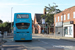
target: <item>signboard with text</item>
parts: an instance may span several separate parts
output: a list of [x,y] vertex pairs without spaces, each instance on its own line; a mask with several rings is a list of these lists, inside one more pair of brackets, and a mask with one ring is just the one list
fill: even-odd
[[56,25],[54,26],[63,26],[63,22],[58,22],[54,24]]
[[45,19],[42,19],[42,24],[45,24]]

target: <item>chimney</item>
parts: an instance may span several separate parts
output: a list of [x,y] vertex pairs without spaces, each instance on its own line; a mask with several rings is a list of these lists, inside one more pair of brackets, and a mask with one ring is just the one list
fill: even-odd
[[46,8],[44,8],[44,14],[46,14]]

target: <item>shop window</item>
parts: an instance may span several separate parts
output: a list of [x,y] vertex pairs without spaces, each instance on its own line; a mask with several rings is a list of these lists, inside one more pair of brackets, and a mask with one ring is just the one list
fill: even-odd
[[68,35],[68,27],[64,27],[64,34],[67,35]]
[[67,14],[68,19],[70,19],[70,13]]
[[56,21],[56,16],[55,18],[55,23]]
[[69,35],[72,35],[72,26],[69,26]]
[[58,23],[59,21],[59,15],[58,17]]
[[63,16],[61,14],[61,21],[63,21]]

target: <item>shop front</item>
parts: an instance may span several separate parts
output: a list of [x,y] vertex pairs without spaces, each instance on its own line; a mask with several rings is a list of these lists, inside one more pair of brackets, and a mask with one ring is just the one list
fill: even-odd
[[63,22],[58,22],[56,23],[55,24],[55,36],[57,36],[62,37],[63,35]]
[[73,37],[74,31],[73,32],[74,27],[72,23],[70,22],[67,22],[63,23],[63,33],[65,37]]

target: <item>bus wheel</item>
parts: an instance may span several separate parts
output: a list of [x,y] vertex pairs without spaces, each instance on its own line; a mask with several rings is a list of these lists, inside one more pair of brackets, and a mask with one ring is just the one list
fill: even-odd
[[32,42],[32,40],[28,40],[31,42]]
[[17,42],[16,39],[15,42]]

